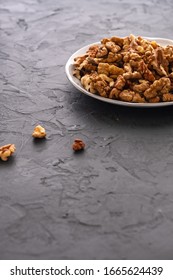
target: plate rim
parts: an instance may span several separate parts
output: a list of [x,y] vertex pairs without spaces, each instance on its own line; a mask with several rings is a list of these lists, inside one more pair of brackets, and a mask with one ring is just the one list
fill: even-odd
[[[74,61],[74,58],[78,55],[82,54],[81,52],[85,53],[87,49],[91,46],[100,44],[100,42],[94,42],[92,43],[91,43],[82,47],[76,51],[70,56],[65,65],[65,72],[68,79],[75,88],[82,92],[86,95],[93,98],[103,102],[109,103],[110,104],[124,106],[129,107],[146,108],[150,108],[165,107],[173,105],[173,101],[168,102],[148,103],[135,103],[129,102],[113,99],[102,97],[98,95],[91,93],[86,90],[80,85],[77,83],[78,79],[72,75],[71,76],[70,70],[70,66],[72,66]],[[144,37],[142,38],[147,39],[153,41],[168,41],[172,43],[173,46],[173,40],[171,39],[164,38],[158,37]],[[169,45],[171,44],[167,44],[165,45]]]

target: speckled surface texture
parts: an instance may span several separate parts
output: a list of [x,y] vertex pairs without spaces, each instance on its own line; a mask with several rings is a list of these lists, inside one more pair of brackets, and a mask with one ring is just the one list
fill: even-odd
[[[80,93],[70,84],[65,75],[64,66],[70,55],[79,48],[108,36],[114,35],[123,36],[132,33],[138,35],[171,38],[173,27],[173,2],[169,0],[165,1],[111,0],[80,1],[70,0],[59,1],[51,0],[0,0],[0,144],[15,143],[17,148],[16,155],[7,162],[0,162],[0,259],[173,259],[173,107],[147,110],[142,109],[124,108],[100,102]],[[45,127],[48,135],[47,140],[34,142],[31,136],[34,126],[39,123]],[[86,144],[85,152],[75,155],[70,146],[76,137],[84,140]]]

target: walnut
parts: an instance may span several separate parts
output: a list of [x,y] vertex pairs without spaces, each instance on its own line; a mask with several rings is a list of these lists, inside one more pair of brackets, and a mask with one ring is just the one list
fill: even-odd
[[111,52],[109,52],[107,58],[106,57],[104,62],[111,63],[115,63],[116,61],[116,63],[121,61],[122,59],[122,54],[118,53],[118,54]]
[[86,59],[80,64],[81,65],[77,68],[80,70],[83,70],[89,72],[87,71],[91,72],[96,70],[97,68],[97,66],[92,64],[91,62]]
[[87,54],[91,57],[96,57],[97,53],[98,53],[99,47],[96,45],[92,45],[94,46],[91,46],[87,52]]
[[94,75],[92,76],[88,74],[84,75],[81,79],[81,83],[86,90],[92,93],[96,93],[96,90],[94,88],[93,77]]
[[129,37],[130,43],[130,48],[134,48],[134,50],[137,46],[138,48],[137,38],[132,34],[131,33]]
[[129,63],[130,59],[130,53],[128,52],[124,52],[123,57],[123,61],[125,64]]
[[166,58],[170,63],[173,62],[173,46],[167,46],[164,50],[164,54],[166,57]]
[[154,70],[161,76],[167,76],[168,72],[168,64],[169,64],[167,60],[161,47],[158,47],[155,51],[154,56],[153,54],[153,59],[151,63],[151,66],[152,64]]
[[111,39],[109,38],[104,38],[101,40],[101,44],[105,45],[106,43],[111,41]]
[[125,90],[121,92],[120,91],[119,98],[120,100],[128,102],[139,103],[144,103],[146,102],[144,97],[141,97],[139,93],[135,93],[134,91],[129,90]]
[[97,58],[100,58],[106,56],[108,53],[108,51],[106,47],[104,46],[100,46],[96,55]]
[[132,64],[133,62],[137,62],[141,60],[142,59],[141,55],[133,51],[134,52],[126,51],[128,52],[124,52],[123,60],[125,63],[129,63]]
[[104,74],[108,76],[109,74],[109,64],[107,63],[99,63],[98,68],[98,74]]
[[85,143],[80,139],[75,139],[72,145],[72,149],[75,151],[79,151],[84,149],[85,147]]
[[139,64],[138,70],[143,76],[145,80],[153,82],[155,79],[154,75],[153,74],[148,68],[145,62],[144,61],[140,61]]
[[132,101],[135,94],[133,91],[127,90],[123,90],[125,91],[120,92],[119,97],[119,99],[123,101],[130,102]]
[[113,36],[115,37],[111,37],[111,39],[109,39],[117,45],[121,46],[122,48],[124,41],[124,39],[122,38],[117,37]]
[[99,74],[98,76],[104,81],[106,81],[109,85],[111,88],[114,84],[114,80],[106,75],[104,74]]
[[120,46],[121,48],[123,46],[124,42],[124,38],[116,37],[114,36],[110,38],[103,38],[101,41],[102,44],[106,45],[107,42],[111,42],[115,43],[115,44]]
[[129,64],[131,68],[131,72],[134,71],[140,72],[139,71],[139,64],[140,62],[139,61],[129,60],[129,62],[124,64],[128,65]]
[[81,55],[83,56],[79,56],[75,58],[74,59],[75,63],[73,64],[76,66],[80,66],[81,63],[86,59],[87,55]]
[[132,72],[132,68],[130,63],[124,63],[124,68],[125,72],[130,72],[131,73]]
[[126,52],[128,52],[130,48],[130,42],[129,37],[125,37],[123,43],[123,50]]
[[1,146],[0,149],[0,156],[1,160],[6,161],[7,161],[10,156],[15,152],[16,148],[14,144],[9,144],[7,145]]
[[109,71],[110,77],[114,77],[114,78],[118,77],[118,76],[123,74],[124,72],[124,70],[122,68],[118,67],[115,65],[110,65],[109,67]]
[[119,75],[115,83],[115,88],[116,88],[120,90],[122,90],[126,83],[126,81],[122,75]]
[[133,79],[141,79],[142,77],[140,73],[136,71],[135,71],[132,73],[128,72],[123,74],[123,76],[126,80]]
[[163,93],[162,99],[164,102],[168,102],[173,101],[173,94],[169,93],[165,93],[164,95]]
[[132,102],[137,103],[145,103],[146,102],[145,98],[140,95],[139,93],[135,93],[133,97]]
[[96,89],[100,96],[104,97],[108,97],[110,89],[110,88],[106,82],[107,81],[99,80],[95,82],[94,85],[95,89]]
[[131,54],[130,52],[130,60],[138,61],[141,60],[141,56],[137,53],[136,52],[132,52]]
[[141,55],[142,53],[143,55],[145,51],[143,47],[138,45],[136,48],[136,49],[139,53]]
[[110,99],[119,99],[119,95],[121,91],[116,88],[113,88],[110,93],[109,96]]
[[140,84],[137,84],[133,85],[133,90],[136,92],[142,93],[143,92],[149,88],[150,86],[149,82],[144,80],[139,80]]
[[137,43],[141,46],[142,46],[145,51],[145,55],[147,51],[152,52],[153,50],[154,49],[158,46],[156,42],[155,41],[151,41],[151,42],[141,37],[138,37],[137,39]]
[[148,100],[149,103],[158,103],[160,101],[160,97],[158,96],[156,96]]
[[156,42],[157,41],[151,41],[150,43],[153,48],[155,49],[159,46],[158,45]]
[[104,74],[108,76],[111,75],[109,76],[114,76],[114,78],[118,76],[119,75],[120,75],[124,72],[122,68],[118,67],[115,65],[110,65],[107,63],[99,63],[98,68],[98,73],[100,74]]
[[150,99],[156,97],[158,94],[161,95],[169,92],[171,84],[170,85],[170,81],[169,78],[161,78],[158,80],[154,81],[154,83],[150,86],[151,87],[144,92],[144,97],[145,95],[146,99]]
[[98,66],[99,62],[97,59],[98,58],[88,57],[86,59],[88,63],[89,63],[95,66]]
[[33,132],[32,135],[34,138],[45,138],[46,137],[46,133],[44,128],[41,126],[39,125],[35,127]]
[[117,45],[113,42],[106,42],[105,46],[106,46],[107,49],[113,53],[116,53],[120,51],[121,49],[121,47]]
[[[93,73],[92,75],[86,74],[86,75],[82,77],[81,82],[85,89],[93,93],[96,93],[96,88],[102,84],[106,87],[108,86],[109,87],[107,88],[115,86],[114,85],[114,80],[106,75],[104,74],[99,74]],[[98,81],[104,82],[100,84],[96,82],[100,82]]]
[[76,78],[80,80],[81,78],[81,71],[78,69],[74,69],[73,74]]

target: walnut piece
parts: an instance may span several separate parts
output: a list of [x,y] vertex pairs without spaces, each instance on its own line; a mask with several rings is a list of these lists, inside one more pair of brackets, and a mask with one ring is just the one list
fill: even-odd
[[144,80],[139,80],[140,84],[136,84],[133,86],[133,90],[136,92],[142,93],[150,87],[150,85],[148,81]]
[[39,125],[35,127],[33,132],[32,135],[34,138],[45,138],[46,137],[46,133],[45,128]]
[[164,93],[162,98],[164,102],[168,102],[173,101],[173,94],[169,93],[165,93],[165,95]]
[[6,161],[7,161],[10,156],[15,152],[16,148],[14,144],[6,144],[8,145],[1,146],[0,149],[0,156],[1,160]]
[[112,42],[106,42],[105,47],[106,45],[107,50],[110,51],[114,53],[116,53],[121,50],[121,47]]
[[75,151],[79,151],[84,149],[85,147],[85,143],[80,139],[75,139],[72,145],[72,149]]
[[100,46],[96,55],[97,58],[100,58],[106,56],[108,53],[108,51],[106,47],[102,46]]
[[87,52],[87,54],[91,57],[95,57],[98,51],[99,47],[96,45],[92,46],[91,46]]
[[126,81],[122,75],[119,75],[117,78],[116,82],[115,83],[115,88],[120,89],[118,90],[122,90],[126,83]]
[[163,77],[158,80],[154,81],[154,83],[147,89],[146,90],[144,93],[145,98],[148,100],[152,98],[155,98],[157,96],[161,96],[161,95],[169,93],[170,87],[171,86],[169,78],[165,78]]
[[94,86],[92,79],[92,76],[88,74],[87,74],[81,78],[81,83],[87,91],[91,92],[92,93],[96,93],[96,89],[95,91]]

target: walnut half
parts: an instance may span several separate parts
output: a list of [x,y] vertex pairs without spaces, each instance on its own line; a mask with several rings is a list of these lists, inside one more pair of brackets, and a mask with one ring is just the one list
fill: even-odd
[[6,161],[7,161],[10,156],[15,152],[16,148],[14,144],[6,144],[8,145],[1,146],[0,149],[0,156],[1,160]]
[[33,132],[32,135],[34,138],[45,138],[46,137],[46,133],[45,128],[39,125],[35,127]]

